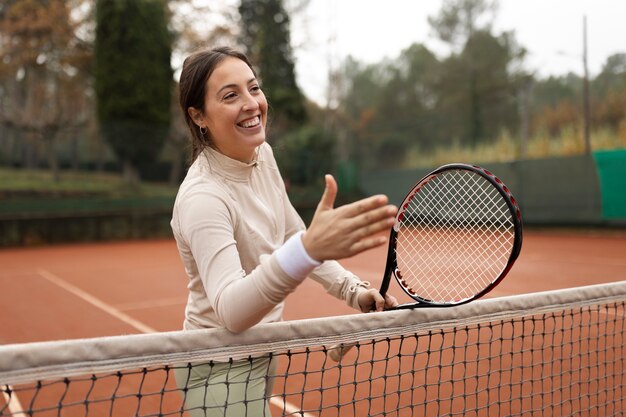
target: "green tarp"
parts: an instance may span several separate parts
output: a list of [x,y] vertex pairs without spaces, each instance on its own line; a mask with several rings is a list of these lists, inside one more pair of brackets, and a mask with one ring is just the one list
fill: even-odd
[[626,219],[626,149],[621,150],[603,151],[598,151],[593,154],[596,163],[600,184],[602,200],[602,217],[607,220]]

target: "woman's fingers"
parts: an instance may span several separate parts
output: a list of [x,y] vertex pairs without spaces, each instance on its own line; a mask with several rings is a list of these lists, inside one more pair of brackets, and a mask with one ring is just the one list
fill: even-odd
[[377,291],[375,291],[374,298],[374,311],[380,312],[384,310],[385,304],[385,300],[381,294]]
[[358,201],[353,203],[348,204],[338,208],[342,216],[347,218],[351,218],[355,217],[359,215],[384,206],[388,204],[388,198],[384,195],[376,195]]
[[[381,236],[375,236],[382,232],[387,232],[393,226],[395,219],[396,208],[392,206],[388,206],[368,213],[365,213],[350,221],[350,231],[346,234],[348,239],[355,243],[361,242],[365,246],[370,248],[386,242],[386,239],[380,239]],[[359,250],[361,246],[358,245],[354,247]],[[369,238],[379,238],[379,239],[365,240]]]
[[[352,216],[347,219],[346,227],[350,229],[350,233],[354,239],[361,239],[388,229],[394,224],[397,211],[395,206],[387,204],[387,198],[377,198],[381,196],[376,196],[372,198],[351,204],[342,214],[345,216]],[[382,206],[378,205],[384,202]]]
[[387,238],[383,236],[375,236],[373,237],[361,239],[352,244],[349,249],[349,255],[347,256],[352,256],[364,251],[383,245],[387,242]]
[[386,294],[384,297],[380,294],[378,290],[374,289],[370,289],[360,294],[359,299],[359,306],[362,312],[372,312],[376,311],[378,312],[383,311],[387,308],[396,307],[398,303],[395,297]]
[[385,308],[390,308],[398,306],[399,304],[397,300],[394,296],[387,294],[385,296]]
[[389,228],[395,221],[395,217],[397,210],[396,206],[388,205],[383,207],[375,209],[357,216],[351,219],[351,227],[355,228],[355,229],[368,227],[379,224],[385,228]]

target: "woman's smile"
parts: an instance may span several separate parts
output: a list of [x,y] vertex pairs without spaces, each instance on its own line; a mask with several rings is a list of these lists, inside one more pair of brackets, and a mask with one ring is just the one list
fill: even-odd
[[257,115],[258,116],[251,117],[253,118],[246,119],[238,123],[238,126],[248,129],[257,127],[261,125],[261,117]]

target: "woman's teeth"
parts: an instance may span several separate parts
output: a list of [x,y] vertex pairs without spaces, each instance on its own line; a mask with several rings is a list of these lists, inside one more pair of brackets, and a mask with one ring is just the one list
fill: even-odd
[[251,119],[246,120],[242,122],[239,124],[241,127],[248,128],[253,127],[259,124],[260,122],[260,116],[259,118],[258,116]]

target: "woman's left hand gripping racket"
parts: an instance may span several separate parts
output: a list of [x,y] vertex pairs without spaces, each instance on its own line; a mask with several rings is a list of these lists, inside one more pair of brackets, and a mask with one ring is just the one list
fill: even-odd
[[[519,207],[508,188],[490,172],[478,166],[463,164],[449,164],[436,169],[420,180],[407,195],[400,206],[390,236],[386,267],[380,291],[383,296],[387,293],[392,273],[400,286],[413,302],[396,306],[391,309],[401,309],[421,307],[446,307],[457,306],[475,300],[491,291],[505,277],[519,255],[522,244],[522,221]],[[338,362],[353,345],[331,347],[329,356]]]

